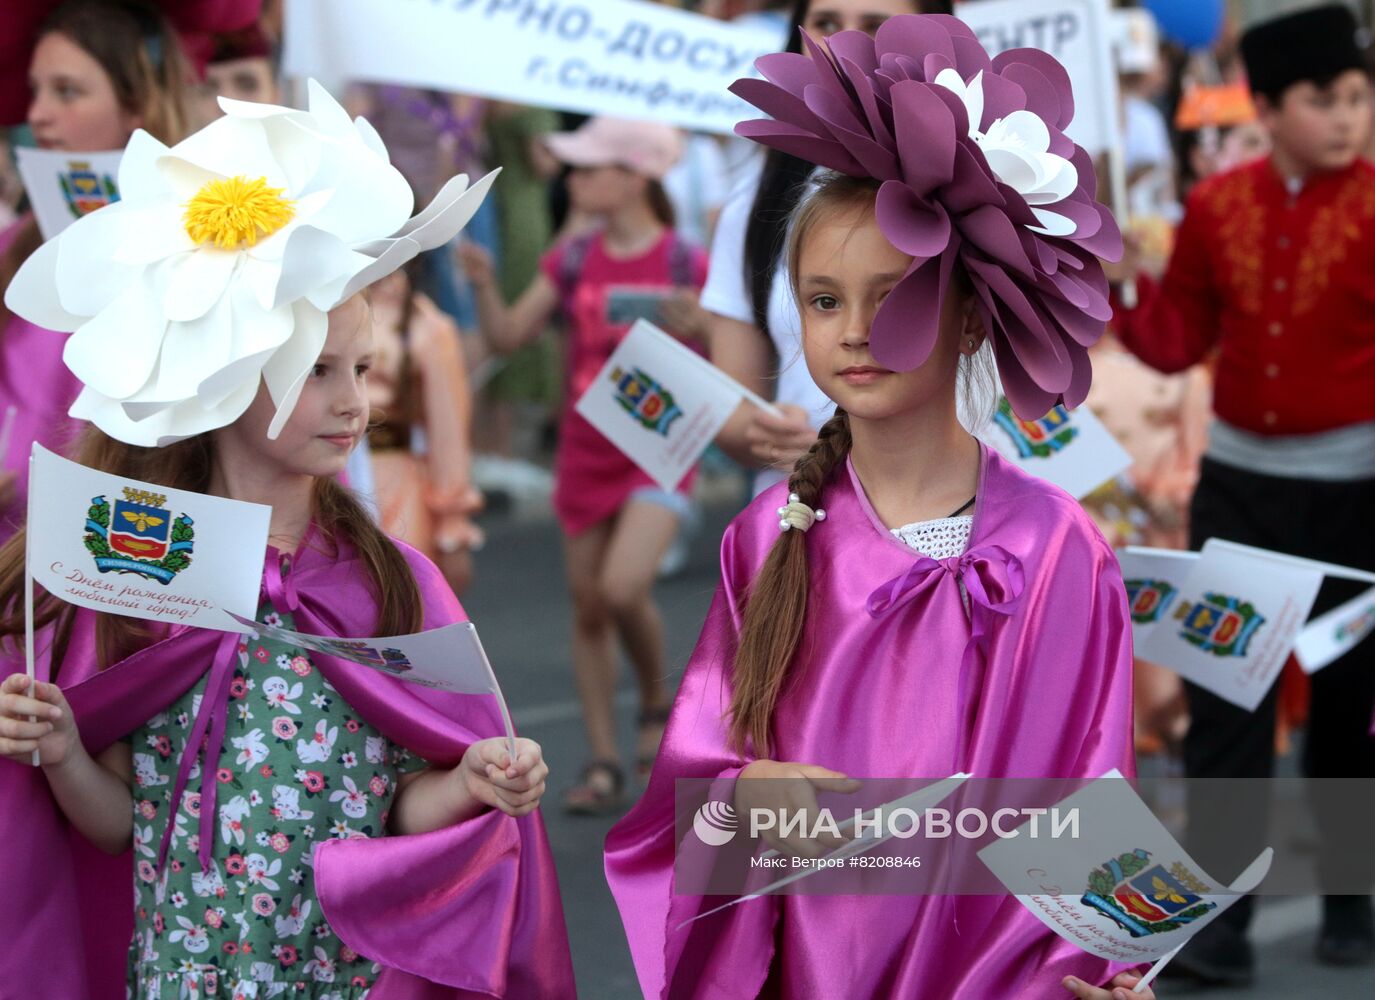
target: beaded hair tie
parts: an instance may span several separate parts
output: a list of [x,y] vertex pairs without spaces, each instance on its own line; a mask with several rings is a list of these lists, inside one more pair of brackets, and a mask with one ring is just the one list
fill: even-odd
[[827,514],[823,508],[814,510],[801,502],[798,494],[790,493],[788,499],[788,505],[777,508],[777,512],[780,517],[779,526],[781,531],[787,531],[793,528],[805,532],[816,522],[825,520]]

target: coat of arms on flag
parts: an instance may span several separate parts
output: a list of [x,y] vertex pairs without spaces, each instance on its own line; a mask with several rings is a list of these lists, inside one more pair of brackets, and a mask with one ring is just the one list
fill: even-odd
[[1074,427],[1069,413],[1063,405],[1057,405],[1040,419],[1030,421],[1021,419],[1014,414],[1008,401],[1004,396],[1000,401],[993,417],[994,423],[1002,429],[1013,442],[1020,457],[1048,458],[1068,445],[1079,433],[1078,428]]
[[184,513],[174,518],[166,505],[166,495],[124,487],[124,498],[109,502],[104,495],[92,498],[86,517],[84,545],[94,558],[97,569],[101,572],[131,573],[166,584],[190,565],[194,541],[193,520]]
[[676,403],[671,393],[637,366],[629,371],[617,366],[610,374],[612,382],[616,385],[616,398],[618,403],[645,428],[667,436],[674,421],[683,416],[683,411]]
[[1231,656],[1244,657],[1250,641],[1266,620],[1251,603],[1221,593],[1205,593],[1198,603],[1183,602],[1175,613],[1175,619],[1181,622],[1180,637],[1202,650],[1219,657]]
[[1178,589],[1165,580],[1151,579],[1128,579],[1124,582],[1129,601],[1130,612],[1133,622],[1137,624],[1150,624],[1160,620],[1178,595]]
[[68,169],[58,177],[64,198],[73,217],[78,218],[119,200],[118,192],[113,179],[107,174],[101,175],[92,170],[90,162],[73,160],[68,162]]
[[1151,861],[1151,853],[1139,848],[1109,860],[1091,872],[1088,879],[1089,889],[1080,901],[1108,917],[1134,937],[1143,937],[1175,930],[1197,919],[1216,907],[1217,903],[1203,899],[1201,894],[1208,891],[1208,886],[1179,861],[1167,868]]

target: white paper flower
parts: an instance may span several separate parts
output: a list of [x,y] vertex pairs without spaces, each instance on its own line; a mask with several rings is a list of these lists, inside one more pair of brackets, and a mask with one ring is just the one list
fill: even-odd
[[1049,151],[1050,133],[1044,122],[1033,112],[1020,109],[992,122],[986,130],[981,130],[984,107],[981,71],[966,84],[956,69],[944,69],[936,76],[934,82],[956,94],[965,108],[970,122],[970,136],[980,148],[995,175],[1024,198],[1042,226],[1027,226],[1031,231],[1050,236],[1071,236],[1078,228],[1071,219],[1042,207],[1054,204],[1072,195],[1078,184],[1078,171],[1070,160]]
[[328,310],[415,256],[452,238],[474,214],[496,176],[496,171],[469,188],[466,175],[450,179],[427,209],[411,219],[412,192],[368,122],[351,119],[322,87],[310,81],[308,111],[220,99],[226,115],[170,149],[140,130],[131,139],[120,165],[121,200],[82,218],[31,256],[10,284],[5,302],[13,312],[41,326],[71,333],[63,358],[85,387],[70,413],[133,445],[157,446],[230,424],[247,408],[264,380],[277,409],[268,434],[279,434],[324,343]]

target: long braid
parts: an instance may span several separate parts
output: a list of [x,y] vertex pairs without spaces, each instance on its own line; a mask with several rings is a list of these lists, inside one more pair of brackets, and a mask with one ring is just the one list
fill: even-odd
[[[801,531],[781,532],[753,585],[745,607],[740,638],[734,661],[733,691],[730,712],[731,740],[742,754],[750,743],[756,756],[765,758],[769,751],[769,731],[773,713],[803,631],[809,586],[805,533]],[[797,494],[800,502],[816,510],[822,490],[851,448],[849,417],[840,408],[820,430],[816,442],[796,463],[789,481],[790,491]]]

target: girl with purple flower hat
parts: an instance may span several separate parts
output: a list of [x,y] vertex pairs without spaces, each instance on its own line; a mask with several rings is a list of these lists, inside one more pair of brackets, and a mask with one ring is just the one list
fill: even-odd
[[[1066,71],[1043,51],[1015,50],[990,59],[967,26],[948,15],[891,18],[873,35],[849,31],[757,62],[763,79],[739,80],[733,90],[770,117],[740,124],[738,133],[827,168],[792,218],[786,260],[802,320],[804,361],[837,410],[786,482],[767,490],[728,527],[722,545],[722,582],[683,680],[647,793],[606,840],[606,866],[644,992],[651,997],[1084,997],[1123,997],[1139,976],[1066,944],[1009,895],[940,895],[939,871],[926,881],[936,895],[765,895],[726,908],[685,882],[706,841],[675,835],[675,780],[707,779],[741,818],[756,809],[814,808],[818,792],[861,792],[855,777],[1089,779],[1114,769],[1132,776],[1130,619],[1114,554],[1076,502],[1059,488],[1018,471],[972,436],[992,406],[980,366],[991,353],[1012,408],[1027,420],[1083,401],[1091,381],[1088,354],[1110,313],[1100,258],[1120,255],[1122,241],[1110,213],[1096,202],[1090,158],[1063,133],[1075,110]],[[769,842],[784,854],[818,855],[817,843],[788,835]]]

